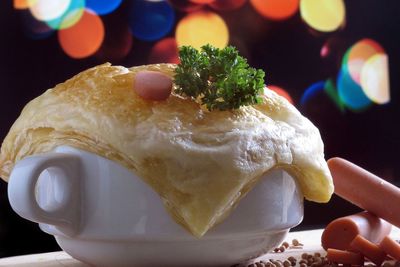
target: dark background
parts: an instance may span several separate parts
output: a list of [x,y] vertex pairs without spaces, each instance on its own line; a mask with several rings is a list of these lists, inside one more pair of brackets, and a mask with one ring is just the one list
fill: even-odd
[[[346,25],[340,30],[330,33],[318,33],[308,28],[297,13],[288,20],[277,22],[269,21],[258,16],[248,3],[238,10],[220,13],[228,23],[232,45],[240,41],[240,51],[247,57],[251,65],[266,70],[266,84],[278,84],[285,88],[293,98],[295,106],[319,128],[325,144],[326,158],[341,156],[396,184],[400,184],[400,161],[399,157],[400,139],[398,135],[400,107],[399,85],[400,57],[400,2],[396,0],[347,0],[346,5]],[[0,1],[0,140],[2,140],[26,103],[46,90],[87,68],[103,62],[94,56],[78,60],[70,58],[63,52],[57,42],[56,34],[42,40],[34,40],[27,37],[22,26],[19,11],[13,10],[12,1]],[[383,46],[389,58],[391,103],[383,105],[374,105],[363,111],[355,112],[348,110],[341,112],[325,94],[317,94],[304,105],[299,104],[305,89],[314,82],[336,77],[343,54],[347,48],[362,38],[372,38]],[[52,236],[42,233],[37,225],[20,218],[10,208],[7,197],[7,184],[0,180],[0,257],[59,250]],[[328,204],[318,204],[305,201],[305,220],[296,229],[306,229],[324,226],[334,218],[356,212],[358,208],[334,196]],[[148,55],[154,42],[135,40],[132,51],[123,59],[110,62],[127,66],[146,64]],[[331,54],[325,58],[321,58],[319,52],[324,43],[333,38],[335,45]],[[105,16],[105,20],[111,21],[116,17],[124,16],[125,1],[115,13]],[[183,16],[182,12],[176,11],[177,20]],[[264,29],[267,34],[260,34]],[[175,35],[172,29],[170,36]]]

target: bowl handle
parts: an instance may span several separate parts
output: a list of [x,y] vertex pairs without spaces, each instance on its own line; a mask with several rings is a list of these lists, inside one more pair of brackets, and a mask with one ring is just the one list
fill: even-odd
[[[8,193],[9,201],[13,210],[23,218],[36,222],[55,226],[57,230],[68,236],[73,236],[77,234],[80,220],[80,199],[81,195],[80,176],[80,158],[74,155],[54,152],[42,154],[27,157],[17,162],[11,173],[8,186]],[[44,181],[39,179],[46,169],[48,176]],[[38,198],[46,199],[45,203],[38,202]]]

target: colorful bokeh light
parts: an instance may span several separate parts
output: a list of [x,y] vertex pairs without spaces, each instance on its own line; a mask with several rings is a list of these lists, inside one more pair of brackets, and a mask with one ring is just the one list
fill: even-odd
[[58,32],[58,39],[61,46],[64,52],[69,56],[76,59],[83,58],[93,55],[100,47],[104,39],[105,32],[103,23],[100,17],[91,11],[85,10],[81,19],[73,26],[69,28],[60,30]]
[[301,98],[300,103],[301,105],[305,105],[317,92],[324,90],[325,85],[325,81],[320,81],[315,83],[314,83],[305,90]]
[[348,108],[353,111],[361,111],[369,107],[372,103],[370,99],[366,96],[361,87],[361,86],[356,83],[352,78],[349,72],[344,68],[342,68],[338,75],[336,85],[337,83],[338,94],[340,99],[346,106]]
[[326,43],[325,45],[323,45],[320,51],[320,56],[323,58],[327,57],[330,53],[330,49],[328,45],[327,47]]
[[384,104],[390,101],[389,76],[387,55],[381,45],[372,39],[362,39],[350,47],[345,54],[342,61],[342,71],[348,73],[353,82],[358,85],[369,99],[378,104]]
[[390,101],[389,78],[388,58],[386,54],[376,54],[368,59],[365,63],[362,70],[361,75],[361,85],[365,94],[373,101],[378,104],[385,104]]
[[347,51],[348,55],[344,56],[343,65],[347,65],[350,74],[354,81],[360,84],[360,78],[362,69],[365,63],[369,58],[378,53],[383,53],[384,51],[382,47],[378,43],[373,40],[369,39],[362,39],[356,43]]
[[70,27],[77,23],[81,18],[85,9],[85,0],[71,0],[71,2],[69,6],[62,15],[55,19],[46,22],[51,28],[59,30],[60,29],[65,29]]
[[103,15],[108,14],[112,12],[119,7],[122,1],[123,0],[105,0],[101,1],[97,0],[86,0],[86,8],[87,8],[93,11],[97,14],[99,15]]
[[340,37],[336,35],[332,35],[325,41],[320,50],[320,54],[321,58],[332,61],[333,64],[336,65],[347,49],[348,43],[343,37]]
[[176,38],[169,37],[171,38],[165,38],[157,42],[152,48],[149,57],[148,62],[151,63],[173,63],[178,64],[179,62],[178,50],[177,43],[175,39]]
[[343,0],[300,0],[300,12],[301,16],[306,23],[312,28],[318,31],[325,32],[331,32],[336,30],[340,27],[345,24],[345,5]]
[[228,28],[224,20],[217,14],[212,12],[205,11],[202,11],[189,14],[180,20],[176,28],[176,39],[179,46],[186,45],[190,45],[198,49],[202,46],[206,44],[210,44],[216,47],[220,48],[224,48],[228,43],[229,39],[229,35]]
[[324,90],[325,92],[333,102],[334,102],[341,112],[344,112],[345,110],[345,103],[342,102],[340,98],[338,92],[332,79],[328,79],[325,83],[324,86]]
[[140,40],[149,41],[154,41],[159,39],[163,37],[168,34],[171,30],[174,24],[175,20],[175,13],[172,7],[169,3],[165,1],[159,2],[152,2],[140,0],[132,1],[130,8],[129,17],[129,24],[133,35]]
[[61,16],[68,8],[70,4],[71,0],[37,0],[35,4],[30,7],[31,12],[36,19],[42,21],[49,21],[57,18]]
[[288,92],[282,88],[278,86],[272,85],[268,85],[267,88],[275,92],[279,95],[285,98],[286,99],[292,104],[294,103],[292,98]]
[[[390,100],[389,72],[388,57],[380,44],[371,39],[362,39],[348,48],[344,54],[341,62],[342,64],[336,80],[336,87],[333,81],[329,79],[325,82],[317,82],[310,86],[304,93],[301,102],[303,105],[316,92],[323,89],[342,112],[347,108],[353,111],[363,111],[374,103],[379,104],[387,104]],[[327,42],[321,50],[321,56],[326,57],[330,52],[330,44]]]
[[345,105],[343,101],[341,100],[339,96],[336,88],[333,81],[330,79],[326,80],[328,81],[319,81],[314,83],[307,88],[304,92],[301,98],[300,102],[302,106],[306,105],[311,99],[315,98],[322,93],[325,93],[335,104],[341,112],[345,112]]
[[281,20],[286,19],[292,16],[297,12],[299,5],[299,0],[250,0],[250,2],[257,12],[263,16],[269,19],[274,20]]
[[[300,16],[312,29],[322,32],[334,31],[345,25],[346,10],[344,0],[250,0],[245,13],[245,18],[232,24],[232,20],[228,15],[226,18],[234,29],[238,24],[244,24],[239,36],[231,36],[227,24],[222,15],[224,11],[238,9],[246,4],[248,0],[136,0],[123,3],[127,10],[126,16],[117,11],[123,0],[98,1],[94,0],[13,0],[13,7],[19,10],[26,35],[33,39],[42,39],[48,37],[57,30],[59,43],[62,49],[68,56],[78,59],[94,55],[100,61],[118,61],[128,57],[135,39],[154,42],[147,59],[147,63],[179,63],[178,46],[190,45],[198,49],[206,43],[222,49],[229,44],[236,46],[245,57],[251,58],[251,53],[246,43],[253,38],[266,32],[265,24],[258,27],[263,18],[279,21],[293,17],[300,9]],[[390,101],[388,57],[380,44],[371,39],[362,39],[346,50],[340,37],[335,36],[327,39],[319,52],[324,61],[333,60],[335,64],[340,56],[344,54],[341,67],[334,83],[332,78],[312,84],[304,93],[301,99],[303,105],[318,92],[323,91],[334,101],[342,112],[347,108],[354,111],[361,111],[373,103],[384,104]],[[293,100],[287,91],[278,86],[270,85],[269,89],[273,90],[293,103]],[[180,20],[175,24],[175,10],[181,11]],[[175,36],[166,37],[170,32],[176,25]],[[111,19],[115,13],[118,18]],[[209,10],[218,10],[218,14]]]

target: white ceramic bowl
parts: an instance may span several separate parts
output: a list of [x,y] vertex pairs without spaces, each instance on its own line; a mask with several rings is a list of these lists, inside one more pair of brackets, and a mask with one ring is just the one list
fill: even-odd
[[179,225],[175,223],[166,211],[158,195],[139,178],[120,165],[94,154],[63,145],[51,153],[31,156],[18,162],[12,172],[9,182],[8,192],[11,205],[16,212],[25,218],[39,223],[42,230],[54,236],[62,249],[78,260],[101,267],[144,266],[229,266],[262,255],[282,242],[289,229],[300,223],[303,217],[303,196],[295,180],[283,171],[277,170],[270,173],[259,182],[242,200],[226,220],[212,229],[202,238],[195,238]]

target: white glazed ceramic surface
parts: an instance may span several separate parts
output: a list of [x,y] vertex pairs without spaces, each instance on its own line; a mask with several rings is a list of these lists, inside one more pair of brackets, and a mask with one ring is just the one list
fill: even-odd
[[277,170],[266,175],[243,199],[227,219],[215,227],[200,239],[195,238],[173,220],[166,211],[158,195],[139,178],[120,165],[94,154],[63,145],[51,153],[28,157],[18,162],[13,170],[9,181],[8,192],[11,205],[18,214],[25,218],[40,223],[41,230],[54,235],[61,248],[75,258],[97,266],[111,267],[130,266],[228,266],[263,254],[280,243],[284,238],[289,229],[300,223],[303,217],[303,196],[295,180],[283,171]]

